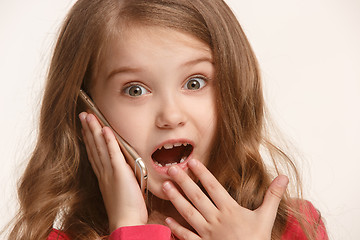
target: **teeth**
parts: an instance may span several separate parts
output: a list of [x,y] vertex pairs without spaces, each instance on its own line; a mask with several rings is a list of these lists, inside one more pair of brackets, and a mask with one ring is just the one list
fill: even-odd
[[[189,144],[187,143],[183,143],[177,142],[179,143],[170,144],[172,143],[167,143],[157,149],[161,150],[162,148],[167,149],[171,149],[175,147],[180,147],[181,145],[186,146]],[[157,166],[162,167],[170,167],[170,166],[178,164],[178,162],[168,163],[163,166],[162,164],[156,161],[154,161]],[[179,163],[183,163],[186,159],[186,156],[183,156],[179,162]]]
[[171,149],[175,146],[172,144],[165,144],[163,147],[166,149]]
[[[177,165],[178,163],[176,162],[172,162],[174,163],[169,163],[165,164],[165,167],[169,167],[173,165]],[[182,163],[186,160],[186,156],[185,156],[183,157],[182,157],[179,163],[181,163]],[[164,166],[156,161],[154,161],[157,166],[162,167]]]
[[[169,163],[165,164],[166,167],[170,167],[170,166],[178,164],[179,163],[175,162],[173,163]],[[160,167],[163,167],[163,165],[161,164],[156,161],[155,160],[155,164]],[[183,159],[182,162],[184,161]]]
[[179,163],[175,162],[173,163],[169,163],[165,164],[166,167],[170,167],[170,166],[178,164]]
[[155,164],[161,167],[163,167],[162,164],[161,164],[156,161],[155,160]]
[[180,163],[183,163],[185,161],[186,157],[187,156],[183,156],[180,161]]
[[172,143],[167,143],[157,149],[161,150],[163,148],[168,149],[172,149],[174,147],[178,147],[182,145],[186,146],[189,144],[187,143],[178,143],[170,144]]

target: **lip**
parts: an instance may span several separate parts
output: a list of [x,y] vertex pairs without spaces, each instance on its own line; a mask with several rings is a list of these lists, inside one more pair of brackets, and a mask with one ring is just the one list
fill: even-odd
[[[193,150],[187,158],[181,163],[176,164],[176,165],[184,170],[188,168],[187,165],[188,161],[192,158],[193,152],[195,148],[194,142],[188,139],[182,138],[180,139],[173,139],[167,140],[157,145],[154,149],[151,155],[158,149],[166,144],[185,143],[191,144],[193,146]],[[172,166],[165,166],[161,167],[155,164],[153,159],[151,157],[151,164],[152,166],[158,173],[167,175],[168,169]]]

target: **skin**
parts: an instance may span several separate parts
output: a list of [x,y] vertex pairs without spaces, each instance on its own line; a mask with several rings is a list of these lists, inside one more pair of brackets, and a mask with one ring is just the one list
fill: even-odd
[[[152,27],[154,28],[134,28],[125,32],[111,42],[105,54],[98,74],[90,93],[93,99],[116,131],[129,142],[143,159],[148,169],[149,178],[148,187],[151,192],[158,197],[166,199],[166,195],[162,192],[162,183],[169,178],[166,168],[158,169],[153,163],[151,156],[153,152],[166,142],[190,142],[194,147],[191,158],[199,159],[206,164],[210,147],[214,138],[216,121],[215,99],[212,78],[214,74],[214,67],[212,63],[212,55],[209,47],[192,37],[178,32]],[[196,90],[187,90],[187,84],[191,80],[198,81],[202,86]],[[143,94],[136,97],[130,96],[128,91],[133,91],[132,87],[140,87]],[[183,163],[182,168],[187,172],[187,166]]]
[[[167,224],[178,239],[270,239],[271,232],[275,219],[279,203],[288,183],[287,177],[281,176],[275,179],[269,188],[261,207],[254,211],[243,208],[236,203],[206,167],[216,130],[216,115],[214,89],[212,78],[214,74],[211,52],[208,46],[192,36],[171,30],[154,27],[141,28],[136,27],[113,40],[105,54],[99,72],[94,80],[94,87],[90,90],[91,96],[116,131],[130,143],[144,160],[149,172],[148,188],[158,199],[152,206],[156,209],[148,217],[146,206],[132,170],[124,159],[112,131],[106,127],[102,128],[94,115],[83,112],[79,116],[83,129],[83,136],[90,162],[98,179],[105,206],[109,217],[110,231],[122,226],[142,225],[149,223]],[[189,141],[194,147],[193,152],[184,163],[164,168],[156,167],[150,155],[163,143]],[[211,198],[205,195],[198,186],[195,179],[199,179]],[[132,96],[134,84],[141,93],[137,96]],[[198,83],[197,88],[189,88],[189,81]]]

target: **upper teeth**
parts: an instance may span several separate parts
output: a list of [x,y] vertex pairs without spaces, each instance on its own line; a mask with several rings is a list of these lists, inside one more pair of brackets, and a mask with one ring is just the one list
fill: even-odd
[[174,147],[178,147],[182,145],[186,146],[189,144],[187,143],[178,143],[170,144],[172,143],[167,143],[162,146],[160,147],[159,148],[160,151],[162,148],[168,149],[172,149]]

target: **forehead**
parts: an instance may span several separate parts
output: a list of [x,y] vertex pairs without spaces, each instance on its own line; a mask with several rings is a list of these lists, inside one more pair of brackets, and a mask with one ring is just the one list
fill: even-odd
[[135,26],[127,29],[116,35],[108,42],[102,57],[101,65],[111,67],[115,67],[112,65],[135,64],[140,64],[143,62],[150,61],[152,57],[172,57],[172,61],[177,61],[181,62],[190,60],[194,58],[207,58],[212,59],[212,53],[210,48],[208,45],[192,35],[168,28],[147,26],[148,27],[143,27]]

